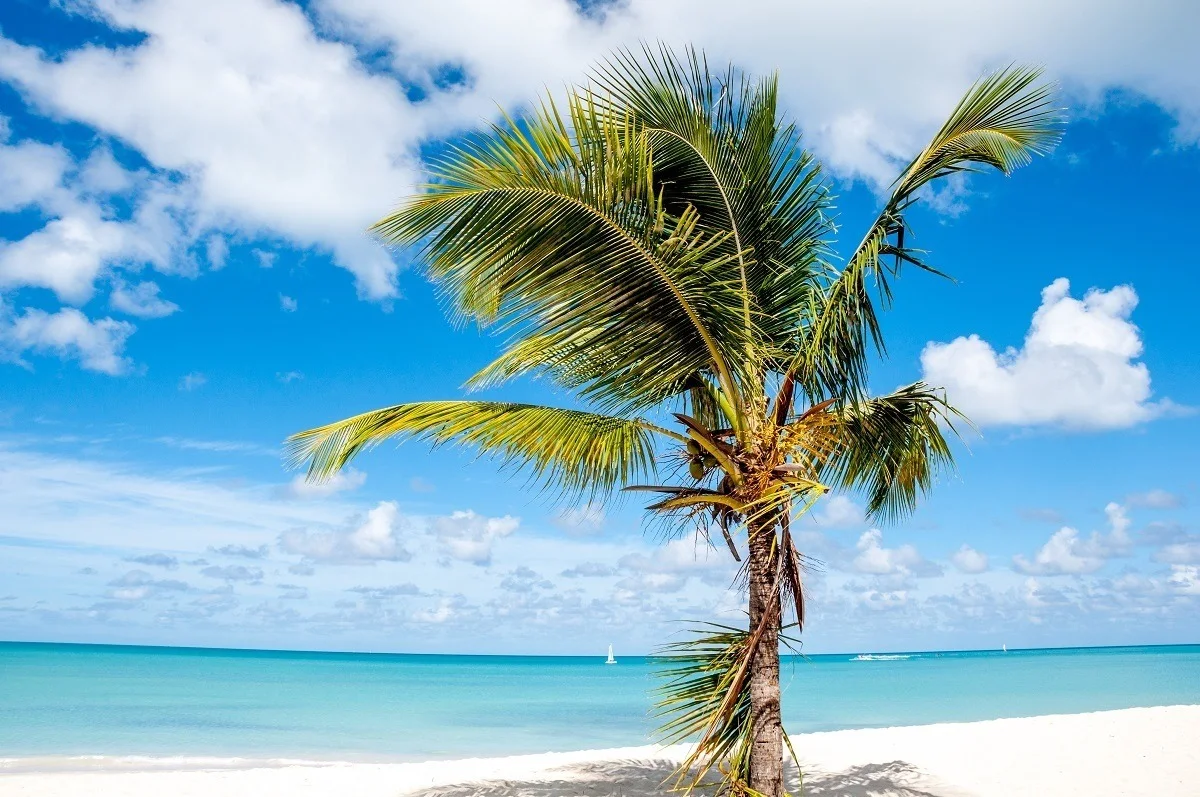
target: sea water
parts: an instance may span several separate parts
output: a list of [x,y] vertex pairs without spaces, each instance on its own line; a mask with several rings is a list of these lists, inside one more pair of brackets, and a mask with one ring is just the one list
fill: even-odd
[[[324,760],[423,760],[628,746],[651,742],[655,722],[650,716],[654,663],[646,659],[626,657],[609,667],[602,657],[510,657],[318,653],[80,645],[0,643],[0,757],[88,755],[285,757]],[[785,725],[791,733],[1082,712],[1143,706],[1200,703],[1200,646],[1175,646],[791,657],[783,663]]]

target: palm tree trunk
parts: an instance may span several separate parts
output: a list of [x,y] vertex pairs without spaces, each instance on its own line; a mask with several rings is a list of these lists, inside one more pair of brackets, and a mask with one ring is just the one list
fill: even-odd
[[776,584],[778,577],[774,529],[769,523],[751,523],[749,530],[749,628],[753,633],[766,616],[766,626],[757,644],[750,667],[749,684],[753,726],[748,779],[751,788],[765,797],[781,797],[783,793],[783,733],[780,711],[779,661],[780,597]]

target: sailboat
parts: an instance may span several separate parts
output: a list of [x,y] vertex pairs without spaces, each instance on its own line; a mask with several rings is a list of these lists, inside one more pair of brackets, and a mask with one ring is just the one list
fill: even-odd
[[613,652],[613,646],[610,644],[608,647],[608,655],[605,664],[612,665],[617,663],[617,661],[614,657]]
[[1006,644],[1002,643],[1002,652],[1007,653],[1007,648]]

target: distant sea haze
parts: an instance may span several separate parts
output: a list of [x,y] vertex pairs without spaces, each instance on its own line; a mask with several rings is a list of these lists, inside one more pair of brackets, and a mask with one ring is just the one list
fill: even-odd
[[[649,659],[618,655],[619,664],[605,667],[604,657],[503,657],[308,653],[19,643],[0,643],[0,757],[88,755],[288,757],[321,760],[423,760],[646,745],[655,725],[650,713],[655,665]],[[790,733],[1083,712],[1145,706],[1200,703],[1200,645],[984,652],[830,655],[784,659],[784,720]]]

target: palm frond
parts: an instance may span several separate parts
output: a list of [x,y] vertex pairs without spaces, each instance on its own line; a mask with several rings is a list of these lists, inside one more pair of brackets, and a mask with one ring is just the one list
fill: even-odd
[[362,451],[393,437],[424,439],[436,444],[454,442],[500,456],[506,465],[529,469],[533,476],[558,485],[568,494],[601,493],[653,471],[653,434],[666,431],[650,423],[581,411],[524,404],[475,401],[434,401],[398,405],[369,412],[294,435],[287,442],[287,460],[292,467],[307,466],[309,479],[322,480],[333,475]]
[[662,187],[664,206],[676,212],[685,207],[695,207],[706,230],[728,233],[727,246],[737,259],[745,323],[756,331],[760,343],[751,356],[764,356],[789,339],[796,326],[797,297],[814,288],[824,238],[833,228],[825,212],[830,198],[813,157],[801,147],[797,129],[782,118],[778,110],[778,81],[776,76],[755,80],[731,67],[715,71],[698,51],[689,47],[680,54],[661,44],[657,49],[645,47],[638,53],[622,49],[593,71],[599,101],[611,114],[630,114],[647,135],[654,152],[656,183]]
[[814,296],[802,343],[789,369],[812,398],[853,397],[864,391],[869,340],[880,353],[885,349],[875,304],[887,309],[892,299],[891,279],[898,276],[904,262],[937,274],[905,240],[909,228],[904,213],[919,198],[921,189],[940,178],[986,165],[1007,174],[1030,161],[1034,155],[1049,153],[1061,136],[1061,113],[1053,104],[1054,86],[1040,81],[1041,69],[1012,66],[982,79],[968,92],[926,148],[909,164],[895,183],[889,199],[845,265],[824,291]]
[[736,254],[727,247],[728,234],[706,230],[696,209],[668,210],[656,183],[652,148],[633,120],[602,115],[594,99],[580,91],[569,94],[565,117],[551,101],[526,119],[495,126],[487,137],[460,146],[438,164],[429,189],[377,224],[373,229],[387,241],[399,245],[421,243],[431,275],[449,297],[458,317],[493,324],[514,336],[514,344],[473,382],[480,387],[526,373],[541,371],[605,409],[625,415],[662,402],[697,372],[714,374],[719,387],[738,408],[738,375],[743,373],[746,334],[736,282]]
[[966,418],[948,404],[943,393],[919,381],[887,395],[847,404],[831,415],[837,419],[839,443],[836,453],[827,460],[822,468],[825,479],[843,489],[864,490],[867,496],[867,515],[893,520],[911,512],[920,496],[930,490],[939,474],[952,464],[952,454],[942,427],[956,434],[954,423]]
[[934,179],[980,166],[992,167],[1007,175],[1032,161],[1032,156],[1048,154],[1060,140],[1062,132],[1062,110],[1054,106],[1054,85],[1040,81],[1043,71],[1037,67],[1015,66],[995,72],[979,81],[970,89],[926,148],[908,166],[895,183],[895,196],[908,197]]
[[744,781],[752,723],[751,704],[745,674],[754,651],[751,631],[715,624],[704,624],[690,631],[691,638],[664,646],[655,656],[659,665],[656,675],[663,681],[656,691],[655,715],[663,720],[658,732],[663,744],[696,741],[694,750],[675,772],[674,788],[687,792],[702,785],[713,770],[723,769],[721,781]]
[[[673,788],[687,794],[699,787],[721,784],[735,794],[754,794],[747,787],[750,746],[754,723],[750,698],[748,674],[760,637],[769,623],[778,621],[778,617],[768,613],[756,628],[748,630],[714,623],[702,623],[688,630],[688,638],[664,646],[655,653],[656,675],[661,681],[655,692],[654,715],[663,720],[657,734],[664,744],[695,742],[693,750],[674,772]],[[715,770],[719,773],[718,781],[706,781]],[[781,634],[780,639],[790,646],[794,641]]]

